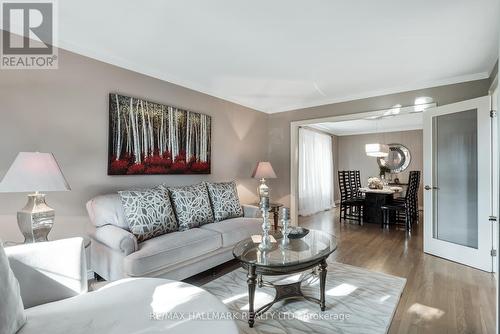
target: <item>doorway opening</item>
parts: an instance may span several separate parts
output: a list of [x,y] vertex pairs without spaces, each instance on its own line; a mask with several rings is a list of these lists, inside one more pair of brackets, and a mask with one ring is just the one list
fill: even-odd
[[[367,186],[368,179],[373,177],[382,178],[385,183],[392,186],[400,185],[403,193],[407,185],[409,170],[415,170],[422,171],[422,158],[423,154],[422,143],[423,116],[422,111],[435,106],[435,103],[429,102],[422,105],[405,107],[395,106],[390,109],[296,122],[291,125],[292,140],[291,179],[292,190],[291,195],[291,212],[296,222],[299,215],[304,216],[319,212],[326,209],[324,205],[314,207],[307,205],[310,199],[306,196],[320,198],[322,189],[311,186],[304,190],[311,177],[308,172],[315,167],[323,170],[328,169],[319,183],[330,185],[333,196],[331,207],[337,207],[340,203],[342,190],[339,183],[339,171],[359,171],[361,186]],[[368,156],[366,150],[366,145],[379,143],[390,146],[390,156],[383,158]],[[329,140],[331,144],[330,153],[327,148],[319,153],[311,147],[315,144],[310,141],[304,143],[304,134],[309,134],[310,138]],[[422,207],[422,192],[420,188],[419,195],[420,210]],[[322,153],[322,160],[315,156]]]
[[[332,148],[330,174],[334,180],[334,203],[342,200],[341,183],[337,181],[341,171],[356,172],[360,174],[360,188],[372,189],[372,177],[377,177],[383,184],[381,191],[386,191],[389,187],[402,188],[410,185],[410,172],[419,172],[417,204],[415,211],[409,209],[403,212],[408,222],[418,210],[424,208],[424,252],[487,271],[494,271],[490,251],[495,248],[492,230],[488,225],[488,216],[494,212],[487,203],[491,202],[498,190],[494,185],[493,161],[492,152],[496,154],[496,150],[490,150],[495,135],[490,127],[490,96],[439,107],[427,101],[426,108],[419,105],[405,107],[395,106],[389,109],[291,123],[291,212],[294,223],[298,224],[298,216],[303,213],[304,199],[299,186],[305,176],[301,172],[300,161],[304,147],[300,145],[300,128],[331,135]],[[381,222],[391,221],[392,207],[383,202],[385,195],[376,196],[376,211],[366,195],[365,204],[349,209],[358,213],[358,219],[367,222]],[[449,203],[455,199],[462,198],[462,203],[454,203],[475,217],[474,221],[463,224],[452,230],[446,229],[453,214],[443,214],[443,210],[453,210]],[[456,128],[453,139],[456,146],[445,144],[452,136],[436,137],[436,123],[447,125],[442,122],[429,122],[430,117],[436,120],[450,117],[456,118],[457,122],[470,125]],[[392,152],[393,147],[403,153],[396,157],[396,168],[401,160],[409,160],[408,166],[388,172],[384,163],[394,158],[386,155],[381,158],[373,158],[368,146],[375,147],[382,153],[384,149]],[[456,242],[470,239],[474,233],[478,235],[474,242]],[[464,112],[476,122],[462,120]],[[463,167],[472,172],[457,173]],[[445,134],[446,127],[440,126],[440,134]],[[448,166],[447,172],[437,168],[439,161],[439,167]],[[454,191],[460,189],[462,197]],[[364,194],[376,192],[368,189]],[[409,193],[405,188],[393,192],[403,191]],[[474,151],[478,158],[474,159]],[[481,257],[481,261],[473,260]],[[410,202],[406,201],[407,209]],[[472,183],[468,179],[477,181]],[[470,187],[461,187],[470,184]]]

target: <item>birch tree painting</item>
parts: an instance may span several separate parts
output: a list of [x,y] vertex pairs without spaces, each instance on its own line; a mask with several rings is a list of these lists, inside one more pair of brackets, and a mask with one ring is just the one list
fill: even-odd
[[108,175],[158,174],[210,174],[211,117],[206,115],[146,101],[141,99],[114,94],[109,95],[109,152]]

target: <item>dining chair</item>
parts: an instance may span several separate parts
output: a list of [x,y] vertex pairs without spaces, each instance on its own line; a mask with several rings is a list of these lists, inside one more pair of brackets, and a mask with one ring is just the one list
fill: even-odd
[[391,212],[395,212],[395,223],[398,224],[403,220],[407,231],[411,231],[412,224],[414,221],[418,221],[418,192],[420,181],[420,171],[410,171],[407,191],[403,199],[395,200],[392,204],[388,204],[381,206],[383,214],[383,218],[381,226],[382,228],[390,223]]
[[350,219],[357,221],[361,225],[362,223],[362,219],[364,202],[364,198],[358,196],[359,190],[356,181],[356,171],[338,171],[338,177],[340,193],[340,221]]
[[[419,213],[418,196],[418,192],[420,184],[420,171],[410,171],[409,175],[410,179],[412,177],[416,177],[418,181],[414,185],[416,188],[413,194],[412,200],[410,208],[411,214],[411,218],[412,218],[414,222],[418,224],[419,220]],[[398,197],[400,198],[396,198],[393,200],[399,204],[404,204],[405,200],[405,197]],[[407,191],[408,192],[409,190],[409,185]]]
[[359,198],[364,198],[365,194],[358,190],[361,188],[361,181],[360,172],[359,170],[355,170],[351,172],[354,174],[354,187],[356,195],[355,196]]

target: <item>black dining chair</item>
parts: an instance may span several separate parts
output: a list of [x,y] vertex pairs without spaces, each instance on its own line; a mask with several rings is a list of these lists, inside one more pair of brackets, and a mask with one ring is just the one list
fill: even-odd
[[352,219],[356,221],[361,225],[362,223],[362,219],[364,202],[364,198],[358,196],[359,191],[359,187],[356,182],[356,171],[338,171],[338,177],[340,192],[340,221],[348,219]]
[[413,221],[418,221],[418,192],[420,181],[420,171],[410,171],[409,175],[408,188],[404,197],[405,198],[394,200],[393,203],[381,206],[383,214],[383,218],[381,226],[382,228],[390,223],[391,212],[394,212],[394,216],[397,224],[403,222],[407,231],[411,231]]
[[354,198],[363,199],[365,195],[358,190],[361,188],[361,183],[360,172],[359,170],[349,170],[349,181],[351,193],[351,198]]
[[[410,171],[410,177],[416,174],[418,178],[418,184],[416,184],[416,193],[412,195],[412,200],[410,204],[410,209],[411,217],[414,222],[418,224],[419,220],[419,216],[418,195],[418,191],[420,183],[420,171]],[[404,196],[399,198],[395,198],[394,201],[395,202],[399,204],[404,204],[406,200]],[[409,190],[408,188],[407,193]]]

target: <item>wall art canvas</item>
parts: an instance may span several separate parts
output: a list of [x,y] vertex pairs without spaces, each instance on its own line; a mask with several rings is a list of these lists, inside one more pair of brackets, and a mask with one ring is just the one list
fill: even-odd
[[211,136],[211,117],[207,115],[147,101],[142,99],[114,94],[109,94],[109,148],[108,175],[166,174],[210,174]]

